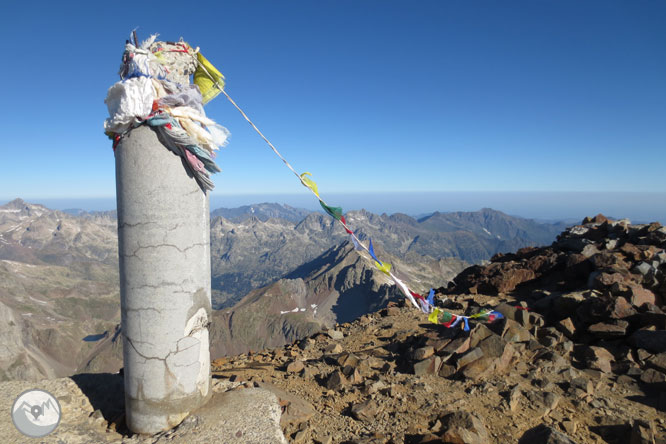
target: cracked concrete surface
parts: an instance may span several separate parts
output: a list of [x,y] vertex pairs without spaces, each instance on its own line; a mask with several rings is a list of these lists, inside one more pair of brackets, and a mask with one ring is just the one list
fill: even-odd
[[211,317],[209,214],[208,197],[188,175],[180,159],[161,144],[152,130],[144,126],[131,130],[116,149],[116,162],[121,308],[124,339],[124,370],[127,424],[134,432],[151,434],[174,427],[193,410],[205,403],[211,394],[209,339],[208,327]]

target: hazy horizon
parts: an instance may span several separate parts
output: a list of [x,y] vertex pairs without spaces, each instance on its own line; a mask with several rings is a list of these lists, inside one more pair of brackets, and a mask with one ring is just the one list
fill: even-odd
[[[344,211],[365,209],[374,213],[403,213],[414,217],[435,212],[477,211],[483,208],[491,208],[514,216],[551,221],[577,220],[600,213],[613,218],[629,218],[633,223],[666,222],[666,192],[641,193],[637,192],[395,192],[391,193],[332,193],[326,197],[327,203],[342,207]],[[321,210],[317,200],[308,193],[290,194],[226,194],[212,193],[210,209],[231,208],[268,202],[288,205],[315,211]],[[25,198],[17,196],[9,199],[0,199],[0,206],[16,198],[21,198],[27,202],[42,205],[56,210],[79,209],[90,211],[116,210],[115,197],[83,198]]]

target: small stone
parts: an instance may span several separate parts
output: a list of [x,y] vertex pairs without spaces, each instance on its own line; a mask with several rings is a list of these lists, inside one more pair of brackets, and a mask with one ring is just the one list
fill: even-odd
[[296,373],[300,372],[304,369],[304,365],[303,361],[299,360],[295,360],[288,364],[286,369],[287,373]]
[[591,380],[583,377],[576,377],[570,381],[569,385],[570,389],[578,389],[582,390],[585,394],[592,394],[594,390],[594,386]]
[[472,444],[486,444],[491,442],[490,438],[483,422],[479,417],[474,414],[464,411],[456,411],[458,412],[448,414],[439,418],[442,424],[442,429],[446,430],[441,437],[444,442]]
[[352,384],[359,384],[363,382],[363,378],[358,370],[359,369],[354,369],[349,376],[349,382]]
[[442,353],[451,355],[456,354],[462,354],[469,350],[470,346],[470,337],[460,337],[454,339],[447,345],[446,345],[442,351]]
[[430,346],[425,346],[414,350],[413,355],[413,359],[419,361],[423,360],[430,357],[434,355],[434,347]]
[[477,346],[482,341],[491,336],[494,336],[494,333],[484,324],[478,324],[470,331],[470,347],[473,348]]
[[347,379],[342,372],[336,370],[331,374],[327,380],[326,385],[327,388],[333,390],[339,390],[345,386],[349,383]]
[[545,424],[542,424],[525,432],[519,441],[521,443],[546,444],[576,444],[573,440],[563,433],[558,431],[551,427],[546,426]]
[[544,405],[548,410],[549,412],[555,409],[559,403],[560,399],[561,401],[561,396],[553,392],[545,392],[545,394],[543,398]]
[[645,288],[638,284],[632,283],[628,283],[627,285],[629,289],[629,300],[634,306],[639,307],[646,303],[651,304],[655,304],[656,300],[655,294],[651,291]]
[[648,384],[657,383],[666,383],[666,374],[663,373],[652,368],[649,368],[643,372],[640,378],[641,381]]
[[382,309],[381,315],[385,317],[388,316],[396,316],[400,314],[400,308],[398,307],[388,307],[383,310]]
[[355,355],[351,353],[346,353],[344,354],[343,354],[337,358],[337,363],[342,367],[350,366],[355,367],[359,366],[360,359]]
[[365,383],[366,385],[364,391],[368,394],[372,394],[377,392],[385,388],[386,386],[384,382],[380,380],[372,382],[373,381],[366,380]]
[[343,350],[342,346],[338,343],[333,343],[328,345],[324,348],[324,352],[328,354],[337,354],[342,352]]
[[647,364],[652,367],[666,374],[666,352],[663,353],[660,353],[651,357],[647,359]]
[[611,339],[625,336],[627,328],[630,324],[626,321],[622,320],[618,320],[613,323],[608,323],[602,322],[590,325],[588,328],[588,332],[598,338],[603,339]]
[[[314,339],[310,338],[305,338],[298,343],[298,346],[301,350],[306,351],[312,348],[315,344],[315,343]],[[290,353],[291,356],[295,356],[296,352],[292,351]]]
[[580,254],[581,254],[587,258],[589,258],[599,253],[599,251],[595,245],[593,244],[587,244],[582,250]]
[[605,373],[611,373],[611,363],[614,359],[613,355],[605,349],[601,347],[589,346],[584,351],[585,360],[587,364],[590,369],[599,370]]
[[572,352],[574,349],[574,343],[571,341],[566,340],[568,341],[563,341],[561,345],[562,346],[562,350],[566,353]]
[[582,225],[591,224],[601,224],[605,222],[609,222],[609,219],[601,213],[600,213],[593,217],[588,216],[583,219],[582,224]]
[[575,421],[571,420],[564,420],[566,421],[562,421],[561,426],[564,431],[570,435],[574,435],[576,432],[577,427],[577,423]]
[[556,325],[556,329],[565,335],[568,338],[573,340],[575,333],[576,330],[572,320],[570,317],[564,319],[559,321]]
[[503,327],[500,336],[505,340],[509,342],[526,342],[533,338],[530,332],[521,325],[514,321],[510,319],[506,319],[503,321]]
[[460,370],[460,374],[466,378],[475,381],[479,380],[485,376],[491,373],[495,370],[497,358],[489,357],[483,357],[470,363],[465,366]]
[[328,335],[331,339],[336,340],[341,340],[344,338],[344,334],[340,331],[339,330],[329,329],[327,332]]
[[442,428],[442,424],[440,420],[438,418],[430,428],[430,432],[431,431],[434,433],[440,433]]
[[516,410],[519,404],[519,401],[522,396],[522,394],[518,386],[515,386],[509,393],[508,399],[508,403],[509,407],[512,412]]
[[445,378],[449,377],[456,373],[456,367],[448,364],[441,364],[439,370],[438,375]]
[[485,355],[482,349],[477,347],[477,348],[472,349],[465,354],[459,358],[456,364],[458,369],[459,369],[478,359],[482,358]]
[[652,357],[653,356],[651,353],[644,349],[639,348],[636,352],[639,362],[642,363],[646,361]]
[[637,273],[643,276],[646,276],[650,271],[654,270],[654,267],[650,264],[644,261],[642,261],[635,265],[632,269],[632,271]]
[[302,371],[300,373],[301,378],[308,379],[312,378],[314,375],[314,374],[313,370],[309,367],[304,367]]
[[[616,286],[617,290],[614,292],[618,292],[620,288],[623,288],[626,283],[626,279],[624,275],[618,272],[614,272],[598,272],[590,275],[590,279],[592,280],[592,287],[598,290],[603,290],[613,288],[611,287]],[[608,265],[612,265],[609,263],[603,263],[601,264],[597,264],[598,267],[602,267]],[[594,259],[598,258],[601,255],[597,255]]]
[[609,250],[613,250],[617,247],[618,241],[617,239],[609,239],[611,240],[606,240],[605,245],[605,249]]
[[551,411],[555,409],[559,403],[561,396],[553,392],[539,391],[528,391],[526,394],[531,406],[539,411],[539,414],[543,416],[548,415]]
[[372,399],[367,401],[355,404],[352,406],[351,411],[352,417],[360,421],[374,422],[379,411],[378,405]]
[[439,366],[441,363],[441,359],[437,356],[431,356],[430,358],[414,363],[413,367],[415,376],[416,375],[436,374],[439,370]]
[[292,440],[293,444],[298,444],[305,443],[307,439],[308,434],[307,430],[301,430],[294,434]]
[[633,306],[622,296],[619,296],[610,302],[608,308],[611,318],[616,319],[622,319],[627,318],[633,316],[637,314],[637,312]]

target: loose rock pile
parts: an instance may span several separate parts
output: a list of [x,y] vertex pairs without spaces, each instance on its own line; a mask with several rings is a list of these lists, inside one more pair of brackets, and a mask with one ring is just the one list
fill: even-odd
[[[393,306],[282,349],[237,357],[216,364],[217,374],[260,384],[264,380],[298,395],[311,404],[315,413],[283,429],[293,442],[416,443],[452,442],[457,443],[651,443],[666,442],[666,348],[664,302],[666,259],[666,230],[658,224],[632,225],[625,221],[612,222],[599,215],[565,231],[551,247],[522,249],[516,253],[495,256],[489,265],[472,267],[457,277],[453,286],[439,291],[440,305],[452,313],[470,315],[484,308],[495,308],[505,318],[489,324],[475,323],[469,332],[426,323],[422,315],[406,307]],[[262,371],[250,370],[261,364]]]
[[[592,219],[585,219],[582,225],[571,227],[559,236],[552,246],[544,248],[525,248],[514,254],[497,255],[487,267],[471,267],[457,277],[454,284],[445,291],[450,294],[473,293],[482,290],[490,294],[499,294],[510,291],[535,311],[544,314],[537,335],[541,343],[549,345],[560,345],[568,351],[574,350],[574,359],[586,367],[604,372],[638,378],[645,383],[666,383],[662,361],[666,359],[666,313],[662,310],[666,296],[666,229],[657,223],[646,225],[631,225],[626,221],[610,221],[601,214]],[[525,317],[525,312],[507,311],[502,311],[509,319]]]

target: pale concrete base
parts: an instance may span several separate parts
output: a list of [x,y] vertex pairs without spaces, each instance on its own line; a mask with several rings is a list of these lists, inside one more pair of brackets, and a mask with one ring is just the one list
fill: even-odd
[[188,176],[180,158],[163,146],[150,128],[142,126],[131,131],[116,148],[116,171],[121,304],[127,425],[133,432],[150,434],[169,429],[178,424],[193,410],[205,403],[210,396],[210,360],[208,325],[211,319],[209,215],[208,197],[199,187],[194,179]]

